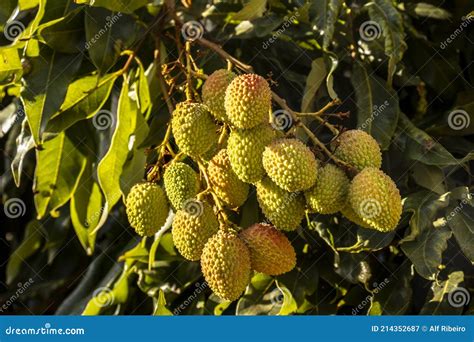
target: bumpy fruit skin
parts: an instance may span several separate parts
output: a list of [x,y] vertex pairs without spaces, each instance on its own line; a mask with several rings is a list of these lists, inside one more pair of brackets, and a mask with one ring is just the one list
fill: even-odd
[[256,271],[269,275],[280,275],[290,271],[296,266],[296,255],[293,247],[287,237],[273,226],[265,223],[257,223],[240,232],[240,237],[246,244],[249,249],[250,253],[252,269]]
[[227,149],[231,165],[237,176],[243,181],[249,183],[256,183],[264,176],[265,172],[262,161],[262,155],[266,145],[268,145],[276,136],[276,132],[267,124],[263,124],[251,129],[245,130],[237,129],[233,130],[229,136]]
[[213,235],[217,233],[219,225],[216,217],[211,206],[207,203],[194,200],[194,203],[189,205],[199,206],[199,208],[195,210],[188,210],[185,205],[185,208],[177,211],[172,224],[172,235],[174,244],[182,256],[188,260],[195,261],[200,259],[204,247],[206,243]]
[[202,94],[203,102],[208,108],[211,114],[218,120],[224,122],[228,122],[224,104],[225,98],[225,93],[227,88],[231,82],[236,76],[233,72],[225,69],[219,69],[214,72],[208,77],[203,86],[202,90]]
[[347,196],[350,182],[343,170],[332,164],[327,164],[319,169],[316,184],[310,189],[305,192],[305,198],[310,209],[315,212],[323,214],[334,214],[342,209],[347,201]]
[[381,168],[382,160],[380,148],[376,140],[369,134],[361,130],[349,130],[340,135],[335,142],[335,149],[334,153],[336,157],[346,162],[360,171],[367,167]]
[[352,208],[357,215],[368,225],[372,228],[382,232],[388,232],[395,229],[400,219],[402,208],[400,193],[392,179],[379,169],[371,167],[363,170],[355,176],[350,185],[348,198]]
[[345,206],[340,211],[343,216],[352,222],[361,227],[366,228],[370,228],[370,226],[366,223],[357,215],[352,208],[352,206],[347,202]]
[[195,197],[199,191],[200,187],[199,176],[190,166],[182,162],[173,162],[165,170],[163,178],[165,190],[168,197],[174,209],[178,210],[182,208],[183,203],[190,199]]
[[227,88],[225,96],[225,109],[230,123],[237,128],[246,129],[252,128],[267,121],[269,116],[269,111],[271,108],[271,91],[268,82],[261,76],[254,74],[247,74],[236,77]]
[[246,201],[249,190],[249,185],[240,180],[232,169],[226,149],[221,149],[218,154],[211,159],[208,168],[208,173],[209,179],[217,196],[231,207],[239,207]]
[[153,183],[143,182],[133,186],[126,198],[126,213],[130,224],[140,236],[152,236],[165,224],[169,211],[169,207],[164,190],[158,185]]
[[304,198],[301,194],[288,192],[277,186],[270,178],[266,177],[256,184],[257,192],[257,199],[264,215],[269,219],[271,223],[281,230],[290,231],[295,230],[299,225],[304,216],[305,204]]
[[269,177],[279,186],[283,189],[292,192],[306,190],[315,184],[317,177],[317,168],[318,164],[314,155],[306,145],[297,139],[279,139],[266,147],[263,153],[263,166]]
[[191,156],[200,156],[210,149],[213,144],[217,142],[217,128],[210,114],[205,106],[201,104],[189,101],[185,101],[178,104],[172,115],[172,130],[176,143],[182,152]]
[[223,230],[221,230],[215,235],[209,239],[204,248],[201,258],[201,268],[205,279],[214,293],[224,300],[233,301],[239,298],[250,281],[251,271],[250,253],[246,245],[238,236],[235,232]]

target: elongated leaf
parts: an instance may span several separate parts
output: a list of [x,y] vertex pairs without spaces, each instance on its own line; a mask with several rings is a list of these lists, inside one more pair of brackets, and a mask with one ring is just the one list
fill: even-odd
[[0,30],[2,30],[3,32],[4,26],[4,25],[7,21],[13,12],[13,11],[16,7],[18,3],[18,0],[3,0],[1,5],[0,8]]
[[405,36],[402,17],[393,4],[391,0],[374,0],[372,4],[369,7],[369,14],[372,20],[380,24],[381,26],[383,36],[385,40],[385,53],[389,58],[389,85],[391,85],[391,80],[395,71],[395,65],[402,60],[404,52],[408,48],[404,39]]
[[399,113],[398,97],[396,93],[393,89],[387,87],[384,82],[358,61],[354,66],[353,73],[351,81],[356,93],[357,106],[358,114],[357,118],[359,128],[364,130],[373,136],[381,146],[382,149],[387,149],[390,144],[391,139],[396,129]]
[[306,80],[306,85],[302,101],[301,108],[301,112],[307,112],[311,111],[312,104],[317,91],[326,77],[327,73],[324,58],[321,57],[314,60],[311,65],[311,70]]
[[448,209],[447,212],[446,218],[451,229],[457,241],[466,257],[472,262],[474,263],[474,208],[468,205],[466,201],[462,200],[457,206],[453,206]]
[[250,20],[261,17],[265,11],[267,3],[267,0],[249,0],[241,10],[232,16],[232,20],[241,21],[246,20]]
[[321,1],[313,1],[311,11],[316,14],[314,21],[314,23],[319,31],[324,34],[323,39],[323,49],[326,50],[328,49],[332,41],[333,35],[334,37],[335,28],[342,5],[344,1],[342,0],[323,0]]
[[153,314],[155,316],[169,316],[173,315],[171,311],[166,307],[166,301],[165,296],[163,290],[160,289],[159,292],[158,298],[155,302],[155,306]]
[[22,123],[22,127],[20,133],[16,139],[16,143],[17,147],[15,156],[11,164],[11,168],[14,180],[17,187],[20,186],[21,175],[23,170],[24,161],[26,156],[28,152],[34,148],[34,141],[31,135],[29,127],[25,118]]
[[80,120],[88,119],[96,115],[108,99],[114,83],[117,77],[114,73],[101,78],[97,75],[87,76],[74,82],[69,85],[64,102],[59,110],[51,119],[47,127],[47,131],[52,132],[60,132],[71,126],[75,123]]
[[461,271],[456,271],[448,275],[448,279],[440,283],[434,282],[432,284],[430,298],[423,307],[420,313],[422,315],[443,315],[462,314],[462,305],[458,305],[455,300],[456,292],[460,291],[461,288],[465,291],[464,295],[468,295],[467,289],[460,287],[464,280],[464,273]]
[[77,53],[84,50],[85,44],[84,19],[84,13],[83,9],[78,9],[69,13],[65,16],[42,25],[38,28],[38,32],[40,39],[54,50],[63,53]]
[[96,7],[103,7],[113,11],[125,13],[132,13],[136,10],[146,5],[151,0],[76,0],[76,3],[81,4],[87,4]]
[[121,12],[112,12],[104,8],[91,7],[86,9],[85,20],[86,42],[86,48],[95,66],[99,69],[102,74],[106,73],[116,62],[122,50],[130,46],[136,38],[138,31],[138,27],[134,19],[130,16]]
[[20,79],[23,71],[19,55],[17,48],[0,48],[0,84],[5,84],[9,83],[18,82]]
[[84,170],[86,163],[86,159],[74,145],[65,133],[61,133],[55,138],[45,142],[42,150],[37,151],[37,163],[35,175],[35,185],[34,190],[36,193],[34,199],[38,217],[41,218],[46,214],[47,210],[53,211],[65,204],[70,199],[73,192],[77,186],[79,178]]
[[105,200],[98,184],[94,179],[93,174],[93,164],[89,161],[86,166],[75,192],[71,199],[70,205],[71,219],[73,226],[80,241],[83,247],[89,255],[93,254],[94,250],[96,233],[95,232],[101,217]]
[[401,244],[401,248],[411,261],[415,267],[416,271],[423,277],[427,279],[434,279],[438,272],[438,268],[441,264],[442,260],[442,255],[447,247],[447,241],[452,235],[451,230],[445,226],[439,228],[431,227],[422,231],[415,240],[406,242]]
[[[107,216],[110,209],[116,204],[120,198],[122,193],[121,188],[121,178],[123,170],[129,156],[133,151],[136,145],[137,140],[135,134],[145,128],[142,126],[144,121],[140,112],[137,107],[136,102],[129,97],[129,87],[128,80],[124,80],[119,100],[116,125],[108,151],[100,162],[97,169],[98,175],[98,181],[106,199],[105,209],[103,214]],[[141,134],[137,139],[141,141]]]
[[25,109],[26,114],[33,138],[36,144],[40,145],[42,141],[41,136],[51,116],[59,110],[64,100],[69,83],[71,82],[82,61],[82,55],[64,55],[56,52],[52,52],[48,47],[42,46],[39,57],[32,59],[32,72],[25,77],[26,85],[25,89],[22,94],[22,99]]

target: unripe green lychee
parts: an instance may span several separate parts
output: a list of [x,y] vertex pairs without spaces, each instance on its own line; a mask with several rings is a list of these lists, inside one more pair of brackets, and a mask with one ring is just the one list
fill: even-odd
[[140,236],[152,236],[165,224],[169,211],[169,207],[164,190],[157,184],[147,182],[143,182],[133,186],[126,198],[126,211],[129,223]]
[[256,184],[257,192],[257,198],[259,205],[267,219],[275,226],[279,229],[288,231],[295,230],[299,225],[304,216],[305,206],[304,197],[298,193],[290,193],[276,185],[272,180],[266,177]]
[[268,175],[277,185],[286,190],[292,192],[300,191],[308,189],[315,184],[317,176],[317,168],[318,164],[314,155],[304,143],[297,139],[280,139],[275,141],[266,147],[263,153],[263,166]]
[[235,78],[227,88],[225,96],[225,109],[230,123],[237,128],[247,129],[252,128],[267,121],[268,123],[269,113],[271,109],[271,91],[268,82],[261,76],[254,74],[245,74]]
[[172,162],[166,169],[164,173],[163,180],[166,193],[173,207],[177,210],[181,209],[183,204],[188,200],[194,198],[199,191],[200,187],[199,176],[190,166],[182,162]]
[[380,148],[376,140],[369,134],[361,130],[350,130],[341,134],[334,143],[335,150],[334,152],[335,156],[360,171],[367,167],[381,168],[382,160]]
[[208,108],[211,114],[218,120],[223,122],[227,122],[228,120],[226,113],[224,104],[225,98],[225,93],[227,88],[231,82],[236,76],[233,72],[225,69],[219,69],[212,73],[207,79],[204,83],[202,90],[202,94],[203,102]]
[[296,266],[296,255],[293,247],[287,237],[273,226],[265,223],[257,223],[240,232],[239,235],[249,248],[252,268],[256,271],[269,275],[279,275],[290,271]]
[[374,167],[370,167],[363,170],[355,176],[350,185],[348,198],[352,208],[357,215],[367,224],[372,228],[384,232],[388,232],[394,230],[399,222],[402,210],[402,206],[400,194],[393,180],[382,171]]
[[182,152],[191,156],[199,156],[209,150],[213,144],[217,142],[217,128],[210,114],[205,106],[201,104],[189,101],[185,101],[178,104],[172,115],[172,130],[176,143]]
[[221,230],[215,235],[209,239],[204,248],[201,258],[201,268],[205,279],[214,293],[224,300],[233,301],[239,298],[250,281],[251,270],[250,253],[246,245],[238,236],[235,232],[225,230]]
[[226,149],[221,149],[218,154],[211,159],[208,168],[208,173],[209,179],[217,196],[231,207],[239,207],[246,201],[249,190],[249,186],[238,178],[231,166],[229,158]]
[[271,142],[276,137],[276,133],[267,123],[248,130],[234,129],[229,136],[227,149],[231,165],[234,171],[241,180],[248,183],[256,183],[264,176],[265,172],[262,161],[262,157],[265,146]]
[[189,200],[183,207],[183,209],[177,211],[172,224],[172,233],[173,241],[175,246],[183,257],[189,260],[195,261],[200,259],[204,246],[209,239],[218,231],[219,224],[216,216],[213,211],[212,207],[206,202],[202,202],[197,200]]
[[315,212],[323,214],[333,214],[341,210],[345,205],[347,201],[347,196],[350,182],[344,171],[332,164],[328,164],[318,169],[318,177],[315,186],[305,192],[306,201],[310,209]]

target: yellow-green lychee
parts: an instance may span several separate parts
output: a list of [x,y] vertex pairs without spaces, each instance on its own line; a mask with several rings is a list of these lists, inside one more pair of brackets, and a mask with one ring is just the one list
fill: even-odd
[[350,221],[361,227],[366,228],[370,228],[370,226],[362,220],[352,208],[352,206],[347,202],[340,211],[342,215]]
[[371,167],[380,168],[382,163],[381,150],[376,140],[369,134],[361,130],[349,130],[343,133],[333,142],[335,156],[345,162],[352,166],[357,170],[360,171],[367,167]]
[[328,164],[320,168],[319,167],[317,180],[314,186],[305,192],[305,197],[309,208],[314,212],[325,214],[333,214],[341,210],[346,205],[349,186],[350,181],[343,170],[332,164]]
[[239,235],[249,248],[252,268],[256,271],[269,275],[280,275],[290,271],[296,266],[296,255],[293,247],[285,234],[277,230],[274,226],[263,223],[257,223],[240,232]]
[[211,146],[217,142],[217,127],[207,109],[207,107],[199,103],[195,103],[190,101],[186,101],[178,104],[173,112],[172,119],[172,130],[176,143],[181,151],[188,155],[195,157],[203,154],[211,148]]
[[227,122],[228,120],[226,113],[224,104],[225,98],[225,93],[227,88],[231,82],[236,76],[233,72],[225,69],[219,69],[214,72],[208,77],[204,83],[202,90],[202,94],[203,102],[208,108],[211,114],[218,120],[223,122]]
[[262,161],[262,157],[265,146],[269,144],[276,136],[276,132],[269,124],[263,124],[250,129],[245,130],[239,129],[234,129],[229,136],[227,149],[231,165],[237,176],[243,181],[249,183],[256,183],[264,176],[265,172]]
[[355,213],[368,225],[372,228],[382,232],[388,232],[395,229],[400,219],[402,210],[402,206],[400,193],[392,179],[382,171],[374,167],[370,167],[364,169],[354,177],[350,185],[348,198],[351,206]]
[[256,184],[257,192],[257,198],[259,205],[267,219],[276,227],[281,230],[291,231],[296,229],[300,224],[305,214],[305,203],[303,195],[299,193],[291,193],[278,187],[270,178],[266,177]]
[[237,128],[248,129],[268,121],[271,108],[271,98],[272,96],[269,84],[263,77],[255,74],[245,74],[235,78],[227,88],[225,96],[225,110],[230,123]]
[[200,187],[199,175],[188,164],[181,162],[172,162],[166,169],[163,176],[163,180],[166,193],[174,209],[179,210],[186,201],[195,197],[199,191]]
[[221,149],[218,154],[211,159],[208,168],[208,176],[216,195],[229,206],[234,208],[239,207],[246,201],[249,190],[249,185],[240,180],[232,169],[226,149]]
[[143,182],[133,186],[126,198],[126,213],[130,224],[140,236],[152,236],[165,224],[169,211],[169,207],[164,190],[158,184],[147,182]]
[[189,260],[195,261],[200,259],[205,244],[213,235],[217,233],[219,225],[217,218],[212,208],[207,202],[202,202],[194,199],[188,201],[183,207],[183,209],[177,211],[172,224],[172,233],[173,241],[175,246],[183,257]]
[[251,272],[250,252],[244,242],[238,236],[235,232],[228,230],[221,230],[215,235],[209,239],[204,248],[201,258],[201,268],[205,279],[214,293],[219,297],[225,300],[233,301],[239,298],[244,291],[250,280]]
[[266,147],[263,153],[263,166],[268,175],[277,185],[286,190],[292,192],[307,190],[315,184],[317,176],[317,168],[318,164],[314,155],[304,143],[297,139],[280,139],[275,141]]

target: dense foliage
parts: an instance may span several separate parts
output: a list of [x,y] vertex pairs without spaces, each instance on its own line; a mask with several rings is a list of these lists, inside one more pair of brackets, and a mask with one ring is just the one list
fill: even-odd
[[[474,156],[474,67],[474,8],[470,0],[455,0],[438,7],[438,1],[364,0],[291,1],[279,0],[222,1],[98,0],[2,0],[0,7],[0,94],[1,202],[1,312],[20,314],[336,314],[473,314],[474,209],[472,163]],[[198,98],[206,75],[229,65],[237,73],[255,72],[272,81],[274,121],[324,155],[339,132],[345,128],[359,128],[371,134],[383,150],[382,170],[395,180],[403,199],[403,216],[395,231],[384,233],[359,227],[338,214],[324,215],[308,214],[299,230],[286,233],[296,250],[298,264],[293,271],[277,277],[255,274],[241,299],[233,302],[220,301],[205,283],[198,262],[185,261],[175,249],[170,231],[162,230],[156,236],[141,239],[129,225],[123,201],[133,185],[145,178],[158,181],[162,169],[173,157],[176,146],[169,124],[174,106],[191,95]],[[227,211],[231,220],[243,228],[264,220],[253,189],[239,212]],[[294,127],[290,113],[309,113],[302,119],[314,139],[302,127]]]

